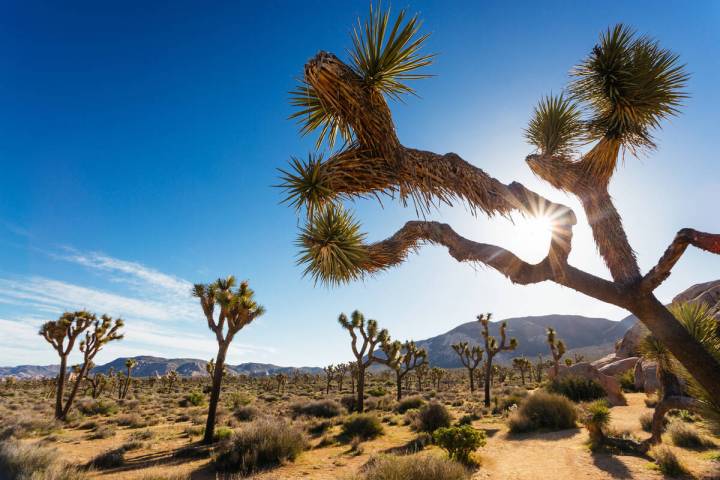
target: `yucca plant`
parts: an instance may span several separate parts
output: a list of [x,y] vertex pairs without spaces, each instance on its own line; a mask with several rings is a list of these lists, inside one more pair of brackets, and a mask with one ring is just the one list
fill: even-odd
[[[553,203],[516,182],[505,185],[452,152],[443,155],[404,146],[397,136],[388,101],[413,92],[408,82],[427,76],[424,69],[433,59],[422,51],[428,37],[420,33],[420,21],[403,13],[392,21],[390,13],[374,7],[366,20],[355,28],[348,63],[328,52],[320,52],[306,64],[300,88],[291,101],[297,108],[302,132],[319,131],[319,144],[330,135],[343,137],[343,145],[328,156],[310,155],[307,160],[294,160],[281,175],[286,203],[307,212],[298,243],[304,273],[318,282],[335,285],[361,279],[405,262],[407,255],[426,243],[443,245],[457,261],[486,264],[518,284],[532,284],[549,280],[625,309],[636,315],[669,349],[707,391],[720,399],[719,364],[655,297],[653,291],[662,284],[688,245],[720,255],[720,235],[681,229],[655,267],[643,276],[607,188],[622,154],[638,154],[654,147],[654,136],[665,118],[677,114],[686,95],[687,74],[676,55],[623,25],[611,26],[574,70],[564,94],[544,97],[536,108],[525,134],[537,151],[524,158],[533,172],[556,188],[576,195],[585,211],[598,251],[610,271],[611,282],[568,265],[576,216],[568,206]],[[475,242],[459,235],[449,225],[422,219],[408,222],[389,238],[368,245],[357,221],[344,205],[349,201],[364,198],[382,199],[383,195],[413,207],[421,215],[438,205],[464,203],[473,214],[548,216],[552,223],[552,241],[545,260],[531,265],[502,247]],[[590,142],[583,154],[577,148]]]

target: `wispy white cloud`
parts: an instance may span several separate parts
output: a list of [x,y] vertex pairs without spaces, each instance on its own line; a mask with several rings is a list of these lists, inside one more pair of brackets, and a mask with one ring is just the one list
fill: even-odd
[[[11,314],[0,319],[0,365],[16,364],[20,362],[43,363],[53,362],[52,350],[36,335],[40,324],[68,310],[84,309],[126,319],[125,340],[108,345],[101,357],[110,361],[114,356],[135,355],[182,356],[208,358],[216,353],[217,345],[213,335],[206,331],[206,325],[197,301],[191,294],[191,283],[181,278],[164,273],[139,263],[126,261],[95,252],[85,253],[66,248],[64,254],[49,254],[54,260],[70,262],[100,274],[113,285],[123,284],[122,292],[116,292],[117,288],[104,289],[38,276],[15,278],[0,278],[0,307]],[[241,361],[268,359],[274,352],[272,348],[234,342],[228,360]]]

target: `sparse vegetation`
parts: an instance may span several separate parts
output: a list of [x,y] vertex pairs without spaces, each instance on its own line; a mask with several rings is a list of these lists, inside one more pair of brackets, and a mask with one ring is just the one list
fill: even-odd
[[431,455],[423,454],[413,454],[415,455],[402,456],[380,455],[372,458],[364,468],[363,472],[354,479],[357,480],[398,480],[402,479],[425,480],[466,480],[470,478],[470,473],[460,464],[452,460]]

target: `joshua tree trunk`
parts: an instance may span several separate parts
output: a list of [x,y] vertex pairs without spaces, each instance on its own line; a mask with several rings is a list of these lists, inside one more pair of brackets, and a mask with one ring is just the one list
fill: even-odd
[[474,377],[475,375],[475,369],[470,369],[468,370],[469,374],[470,388],[471,393],[474,393],[475,389]]
[[486,365],[485,373],[484,378],[484,404],[487,408],[490,404],[490,391],[492,376],[492,358],[488,358]]
[[402,383],[403,377],[404,375],[398,370],[396,370],[396,390],[397,388],[396,397],[397,401],[400,401],[402,397]]
[[656,406],[653,415],[651,429],[652,437],[648,440],[649,444],[656,444],[661,442],[661,437],[663,429],[663,420],[667,412],[674,409],[692,411],[696,412],[699,411],[699,403],[693,398],[685,396],[669,396],[662,399]]
[[209,402],[208,412],[203,443],[207,445],[212,444],[214,440],[214,432],[216,420],[216,413],[221,391],[221,387],[225,360],[228,347],[228,343],[221,343],[215,363],[215,368],[213,374],[213,378],[211,394]]
[[355,393],[355,379],[354,375],[351,374],[350,376],[351,384],[351,394],[354,395]]
[[56,388],[55,413],[55,418],[59,420],[63,418],[63,403],[64,389],[66,380],[67,360],[67,355],[61,356],[60,369],[58,375]]
[[364,412],[364,398],[365,376],[365,369],[363,365],[358,365],[357,391],[357,412],[361,413]]
[[67,399],[64,407],[59,418],[61,420],[65,420],[75,398],[80,385],[88,369],[88,364],[86,360],[83,364],[76,378],[71,391]]

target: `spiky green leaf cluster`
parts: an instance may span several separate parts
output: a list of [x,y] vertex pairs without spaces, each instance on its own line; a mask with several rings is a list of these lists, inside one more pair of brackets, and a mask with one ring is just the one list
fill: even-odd
[[318,149],[327,138],[329,148],[333,148],[338,137],[348,143],[352,138],[352,132],[348,124],[343,121],[339,116],[333,114],[322,102],[312,86],[303,81],[290,94],[290,104],[299,109],[290,116],[291,119],[296,119],[301,126],[300,131],[303,136],[315,130],[320,130],[316,143]]
[[532,119],[525,131],[525,136],[529,143],[535,146],[542,154],[568,156],[578,146],[583,142],[585,129],[580,108],[567,96],[561,94],[543,97],[535,108]]
[[365,236],[360,230],[360,225],[347,210],[340,205],[330,203],[314,213],[300,232],[297,244],[300,249],[298,264],[306,266],[304,275],[310,275],[314,281],[332,285],[344,283],[358,279],[363,276],[363,267],[367,259],[367,254],[364,244]]
[[573,80],[569,88],[574,97],[589,107],[591,115],[587,125],[589,134],[596,139],[604,137],[619,140],[624,146],[634,150],[640,147],[654,147],[651,131],[659,126],[661,120],[669,116],[676,115],[683,99],[687,97],[684,91],[688,78],[683,65],[679,63],[677,55],[659,46],[657,42],[647,37],[637,37],[632,29],[621,23],[605,32],[588,57],[572,71]]
[[415,93],[412,89],[404,83],[408,80],[427,78],[429,75],[415,73],[415,71],[432,63],[433,55],[421,55],[420,50],[430,34],[418,35],[421,25],[418,15],[414,15],[403,25],[406,14],[406,10],[401,10],[390,29],[390,10],[374,9],[371,4],[368,18],[364,24],[358,20],[358,24],[353,33],[353,48],[350,52],[352,67],[359,76],[363,78],[367,85],[395,98],[406,93]]
[[305,162],[293,157],[290,163],[291,168],[287,170],[279,169],[282,181],[278,186],[284,190],[286,195],[282,202],[291,205],[297,210],[306,209],[308,215],[312,216],[316,208],[332,201],[335,197],[335,192],[328,186],[323,170],[322,156],[310,154]]

